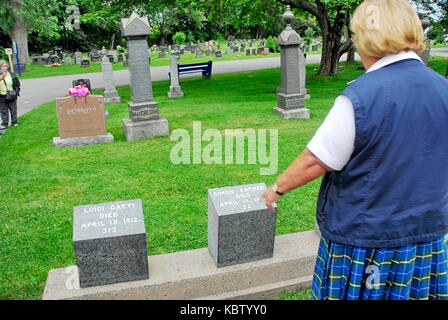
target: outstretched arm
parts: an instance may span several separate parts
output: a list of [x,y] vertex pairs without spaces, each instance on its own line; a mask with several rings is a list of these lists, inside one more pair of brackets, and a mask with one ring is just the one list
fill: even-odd
[[[309,149],[305,149],[305,150],[278,179],[276,183],[279,192],[284,193],[288,192],[304,185],[322,176],[326,173],[333,170],[327,166],[312,153]],[[267,205],[270,210],[274,210],[272,203],[277,201],[281,196],[274,192],[273,188],[268,188],[263,196]]]

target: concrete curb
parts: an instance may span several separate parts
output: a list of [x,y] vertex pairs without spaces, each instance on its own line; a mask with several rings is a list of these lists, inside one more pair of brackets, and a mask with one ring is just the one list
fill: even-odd
[[[43,300],[75,299],[123,299],[152,300],[175,299],[179,300],[190,299],[267,299],[276,297],[284,292],[293,291],[302,286],[310,286],[320,237],[314,231],[310,231],[280,236],[276,238],[273,258],[220,268],[216,268],[207,248],[148,257],[150,276],[147,280],[137,281],[79,289],[68,289],[66,283],[78,271],[74,267],[54,269],[49,272],[47,281],[43,295]],[[68,274],[68,270],[75,271]]]

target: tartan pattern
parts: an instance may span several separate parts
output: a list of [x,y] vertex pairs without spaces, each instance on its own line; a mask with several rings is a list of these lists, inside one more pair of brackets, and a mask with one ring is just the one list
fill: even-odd
[[314,300],[429,300],[448,300],[448,261],[447,248],[443,237],[431,242],[397,248],[382,248],[378,249],[364,248],[359,248],[346,245],[337,244],[321,237],[312,284],[312,295]]

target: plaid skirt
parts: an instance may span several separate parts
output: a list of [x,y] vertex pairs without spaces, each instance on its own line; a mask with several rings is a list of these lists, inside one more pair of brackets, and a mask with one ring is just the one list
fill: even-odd
[[448,273],[447,248],[443,237],[431,242],[405,246],[400,248],[382,248],[378,249],[360,248],[334,243],[322,237],[319,246],[312,285],[312,295],[314,300],[426,300],[448,300]]

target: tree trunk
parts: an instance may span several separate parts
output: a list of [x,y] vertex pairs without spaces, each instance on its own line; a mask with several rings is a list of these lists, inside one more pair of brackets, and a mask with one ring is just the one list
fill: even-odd
[[[330,75],[335,75],[338,73],[339,63],[339,52],[340,46],[333,40],[324,41],[323,49],[320,68],[319,75],[323,76]],[[330,37],[333,35],[327,35]]]
[[[19,56],[20,64],[24,64],[24,65],[28,64],[29,60],[28,39],[28,31],[23,17],[17,13],[20,8],[20,1],[14,0],[11,3],[13,18],[14,22],[9,33],[10,37],[12,41],[16,42],[19,48]],[[14,63],[17,63],[15,54],[14,56]]]
[[[323,41],[323,48],[321,64],[319,72],[319,75],[324,76],[337,74],[339,66],[339,60],[342,54],[348,50],[351,43],[351,41],[342,44],[342,37],[345,25],[348,18],[347,11],[343,6],[335,7],[335,15],[331,14],[327,6],[326,1],[320,0],[316,0],[312,1],[308,0],[276,0],[282,3],[306,11],[315,16],[321,29]],[[330,18],[334,15],[334,19]]]
[[347,62],[354,62],[355,60],[355,49],[354,47],[350,49],[347,54]]
[[337,75],[339,66],[339,62],[341,55],[341,51],[343,46],[341,42],[342,32],[342,28],[339,28],[335,23],[335,27],[327,27],[330,23],[326,23],[322,29],[323,42],[323,46],[321,64],[319,72],[319,75],[323,76],[332,75]]
[[110,50],[113,50],[115,45],[115,42],[116,34],[114,31],[111,38],[111,41]]

